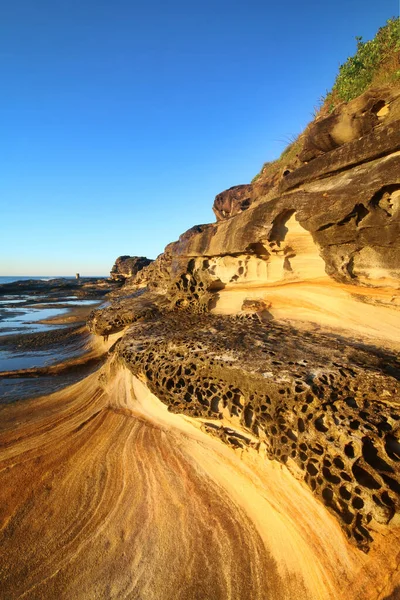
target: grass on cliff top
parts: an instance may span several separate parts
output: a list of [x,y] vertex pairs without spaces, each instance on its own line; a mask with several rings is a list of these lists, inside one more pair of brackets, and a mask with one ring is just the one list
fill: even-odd
[[264,164],[260,172],[253,178],[251,183],[256,182],[261,176],[265,180],[272,176],[284,166],[284,164],[287,164],[294,160],[301,149],[302,144],[299,136],[285,148],[281,154],[279,158],[273,161],[264,163]]
[[348,102],[360,95],[369,88],[384,85],[394,85],[400,82],[400,17],[389,19],[385,26],[381,27],[373,39],[366,42],[362,41],[362,37],[356,37],[357,45],[357,50],[354,56],[348,58],[346,62],[339,67],[339,72],[332,89],[325,97],[322,109],[327,108],[330,113],[341,102]]
[[[354,56],[348,58],[346,62],[339,67],[339,71],[331,91],[327,93],[325,97],[321,99],[321,106],[316,112],[316,116],[328,116],[341,102],[349,102],[370,88],[385,85],[392,86],[400,84],[400,17],[393,17],[382,27],[378,31],[373,39],[366,42],[362,41],[362,37],[356,37],[357,50]],[[252,184],[260,178],[265,179],[270,177],[283,167],[285,163],[290,163],[300,151],[302,144],[300,135],[296,140],[289,145],[275,161],[265,163],[260,172],[253,178]]]

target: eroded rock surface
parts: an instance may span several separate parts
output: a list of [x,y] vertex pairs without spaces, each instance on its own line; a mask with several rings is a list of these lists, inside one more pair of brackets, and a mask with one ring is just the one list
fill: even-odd
[[237,449],[255,448],[269,459],[285,464],[312,492],[338,520],[350,542],[367,553],[377,533],[389,527],[400,507],[400,403],[398,341],[400,334],[400,125],[397,113],[398,93],[381,91],[368,93],[309,128],[304,137],[303,167],[298,159],[292,172],[276,174],[270,181],[233,187],[215,197],[214,208],[218,223],[196,226],[185,232],[131,282],[144,293],[124,299],[92,317],[91,330],[104,335],[132,324],[119,343],[117,353],[121,360],[172,411],[203,420],[205,431]]
[[103,309],[93,310],[88,318],[87,323],[89,330],[97,335],[106,336],[119,332],[129,325],[139,320],[155,316],[160,314],[160,309],[168,304],[168,302],[165,297],[152,293],[143,294],[141,290],[128,296],[117,300],[107,307]]
[[139,271],[153,262],[152,260],[145,257],[140,257],[124,255],[117,258],[111,270],[110,274],[113,279],[119,280],[123,280],[128,278],[135,277]]
[[144,377],[149,389],[168,406],[171,411],[209,419],[222,419],[241,429],[241,434],[209,424],[228,444],[238,448],[263,445],[267,457],[287,464],[295,473],[299,471],[310,488],[338,518],[348,537],[361,548],[368,549],[376,524],[387,524],[400,507],[400,384],[400,362],[397,355],[343,340],[333,335],[300,331],[286,325],[250,319],[230,319],[206,315],[201,317],[183,313],[167,313],[161,319],[133,326],[121,341],[118,351],[124,362],[135,375]]
[[306,132],[304,145],[299,157],[302,162],[307,162],[347,143],[358,139],[370,132],[376,127],[383,123],[389,123],[400,118],[400,91],[387,88],[371,89],[350,102],[341,104],[327,117],[319,119],[313,122]]

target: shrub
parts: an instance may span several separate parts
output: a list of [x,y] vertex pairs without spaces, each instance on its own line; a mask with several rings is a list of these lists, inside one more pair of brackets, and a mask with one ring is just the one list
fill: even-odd
[[348,58],[346,62],[340,66],[339,71],[331,92],[327,95],[326,100],[331,109],[340,101],[348,102],[363,93],[378,79],[380,84],[400,77],[400,65],[399,61],[400,49],[400,18],[392,18],[387,21],[386,25],[380,28],[375,37],[371,40],[364,42],[361,37],[356,37],[357,45],[357,50],[354,56]]
[[[320,101],[321,105],[314,112],[314,117],[321,116],[327,116],[338,104],[352,100],[374,85],[387,85],[400,84],[400,17],[393,17],[380,29],[372,40],[364,42],[361,37],[356,37],[357,50],[354,56],[348,58],[346,62],[339,67],[339,72],[331,91]],[[301,149],[302,143],[302,136],[294,138],[278,159],[269,163],[265,163],[259,174],[254,177],[252,183],[261,178],[266,178],[272,175],[281,168],[283,164],[294,160]]]

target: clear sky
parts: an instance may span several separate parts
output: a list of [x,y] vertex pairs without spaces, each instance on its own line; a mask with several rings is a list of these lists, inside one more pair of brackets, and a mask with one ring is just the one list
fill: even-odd
[[265,0],[10,0],[0,5],[0,275],[107,274],[118,254],[143,255],[153,258],[190,226],[214,220],[211,208],[215,194],[233,185],[249,182],[265,161],[276,158],[291,139],[311,120],[314,106],[332,84],[340,64],[355,52],[357,34],[368,40],[389,17],[399,15],[399,0],[357,0],[269,2]]

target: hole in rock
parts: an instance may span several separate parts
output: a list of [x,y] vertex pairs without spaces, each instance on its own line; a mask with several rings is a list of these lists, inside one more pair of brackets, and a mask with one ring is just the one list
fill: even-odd
[[251,426],[251,425],[253,417],[253,410],[248,406],[247,405],[244,411],[244,418],[245,424],[249,429]]
[[352,501],[352,506],[357,509],[359,510],[363,508],[364,506],[364,501],[359,497],[354,497]]
[[322,496],[324,500],[328,503],[331,503],[333,498],[333,491],[329,488],[324,488],[322,491]]
[[329,430],[328,429],[324,424],[323,420],[323,416],[321,416],[314,421],[315,428],[319,431],[325,433]]
[[347,457],[352,458],[354,458],[355,454],[353,445],[351,444],[353,443],[349,443],[345,445],[344,450],[345,453]]
[[379,100],[379,101],[375,103],[371,109],[371,112],[375,114],[378,118],[382,118],[387,115],[389,111],[389,107],[385,101],[383,100]]
[[386,484],[388,485],[391,490],[400,496],[400,485],[397,481],[390,477],[385,474],[382,473],[381,475]]
[[395,505],[394,501],[392,499],[386,491],[384,491],[381,495],[381,499],[384,504],[389,507],[394,507]]
[[341,513],[340,513],[344,522],[349,525],[350,524],[351,524],[354,518],[354,514],[350,512],[347,508],[344,508]]
[[351,212],[345,217],[340,221],[336,224],[340,227],[348,223],[353,219],[355,219],[355,223],[358,227],[359,224],[369,213],[368,209],[362,204],[356,204]]
[[311,451],[315,454],[319,455],[320,456],[322,455],[324,451],[322,446],[320,444],[316,443],[315,444],[312,448],[311,446]]
[[344,498],[346,500],[350,500],[351,496],[351,494],[349,490],[343,485],[339,488],[339,493],[343,499]]
[[211,407],[210,405],[211,411],[212,411],[216,413],[219,412],[219,406],[220,398],[218,397],[213,397],[211,401]]
[[340,477],[337,476],[332,473],[328,467],[323,467],[323,475],[327,481],[334,484],[338,484],[341,482]]
[[292,217],[296,211],[294,209],[290,210],[285,210],[274,219],[273,222],[269,237],[269,241],[274,241],[279,243],[285,240],[288,229],[286,226],[287,221]]
[[336,467],[342,470],[344,467],[345,466],[343,461],[339,457],[335,457],[337,458],[334,458],[333,462]]
[[370,541],[372,541],[372,539],[369,533],[362,525],[362,517],[360,513],[356,515],[356,526],[358,530],[363,536],[365,538]]
[[369,473],[358,464],[356,462],[352,467],[352,472],[358,483],[363,486],[369,489],[379,489],[381,486],[379,482]]
[[357,403],[355,399],[351,397],[346,397],[344,400],[347,405],[352,408],[358,408],[358,407]]
[[400,444],[396,438],[392,435],[389,434],[385,436],[385,450],[387,454],[392,460],[399,461],[400,459]]
[[[250,252],[255,254],[259,256],[270,256],[270,254],[264,245],[265,244],[263,244],[259,242],[255,242],[257,243],[252,243],[247,246],[246,251],[246,252]],[[240,274],[240,270],[241,268],[243,273],[243,267],[240,267],[239,272]]]
[[313,464],[309,462],[307,465],[307,470],[310,475],[315,476],[318,474],[318,469]]
[[387,217],[391,217],[396,209],[395,204],[399,205],[398,204],[400,196],[398,193],[400,190],[400,186],[397,184],[393,184],[382,187],[371,199],[370,204],[373,208],[379,208],[385,213]]
[[386,463],[383,459],[378,456],[378,452],[370,438],[364,437],[362,441],[363,442],[362,451],[363,456],[366,462],[375,469],[379,471],[384,471],[393,472],[392,467]]

